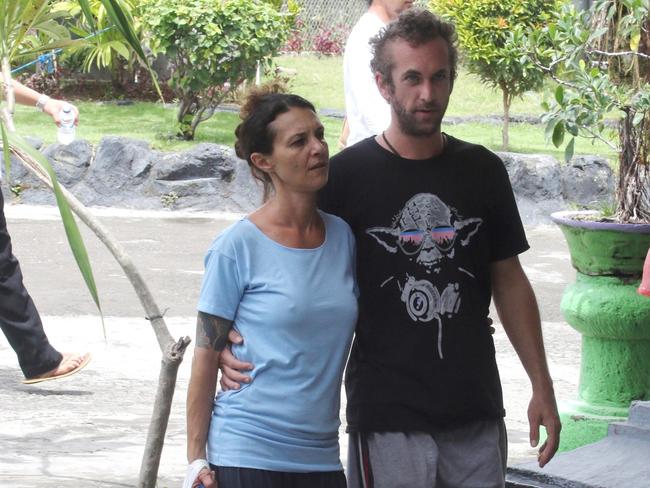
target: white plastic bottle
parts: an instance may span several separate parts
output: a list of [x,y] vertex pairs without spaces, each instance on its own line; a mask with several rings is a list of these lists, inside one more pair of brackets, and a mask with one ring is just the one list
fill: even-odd
[[75,115],[72,106],[66,102],[62,107],[59,115],[60,119],[60,124],[58,128],[57,135],[58,142],[66,145],[71,143],[75,138]]

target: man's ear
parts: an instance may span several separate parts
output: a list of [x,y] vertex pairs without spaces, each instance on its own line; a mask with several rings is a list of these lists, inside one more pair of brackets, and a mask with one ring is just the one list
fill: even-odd
[[271,173],[274,167],[273,163],[271,161],[268,156],[258,152],[253,152],[250,157],[253,164],[256,168],[265,173]]
[[377,86],[380,93],[385,100],[390,104],[390,98],[392,94],[390,83],[386,82],[384,78],[381,73],[377,72],[374,75]]

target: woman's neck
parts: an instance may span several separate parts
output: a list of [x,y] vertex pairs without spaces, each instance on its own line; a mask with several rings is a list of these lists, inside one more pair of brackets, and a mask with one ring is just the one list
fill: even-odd
[[279,192],[272,197],[268,202],[250,215],[249,219],[269,237],[279,243],[289,247],[304,248],[314,248],[321,245],[325,237],[324,225],[317,208],[316,194],[299,194]]

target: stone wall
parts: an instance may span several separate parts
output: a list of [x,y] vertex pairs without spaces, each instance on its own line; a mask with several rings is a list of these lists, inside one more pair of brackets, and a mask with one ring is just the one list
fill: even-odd
[[[46,147],[37,139],[29,139],[30,143],[40,150],[49,158],[61,182],[86,205],[147,209],[188,209],[209,211],[250,212],[261,203],[261,186],[252,178],[247,164],[235,156],[233,150],[221,145],[204,143],[184,152],[163,152],[150,149],[147,142],[119,137],[110,136],[102,139],[95,148],[83,140],[77,140],[67,146],[55,144]],[[612,204],[615,182],[614,176],[606,160],[595,156],[575,156],[570,164],[561,164],[552,156],[498,153],[503,160],[510,177],[523,220],[527,223],[548,222],[548,216],[551,212],[573,206],[588,206],[594,208]],[[12,183],[21,185],[20,200],[26,203],[55,204],[51,192],[18,161],[12,161]],[[5,179],[3,187],[7,200],[11,200]]]
[[[147,142],[120,137],[109,136],[102,139],[95,148],[83,140],[76,140],[69,145],[53,144],[44,148],[40,140],[29,139],[30,143],[48,157],[62,184],[66,187],[87,206],[109,206],[142,209],[188,209],[210,211],[249,212],[261,203],[261,186],[252,178],[247,163],[237,158],[232,149],[215,144],[202,143],[184,152],[163,152],[150,149]],[[17,160],[12,160],[11,177],[13,185],[20,184],[20,200],[25,203],[54,204],[52,193]],[[7,181],[3,181],[3,190],[7,196]]]

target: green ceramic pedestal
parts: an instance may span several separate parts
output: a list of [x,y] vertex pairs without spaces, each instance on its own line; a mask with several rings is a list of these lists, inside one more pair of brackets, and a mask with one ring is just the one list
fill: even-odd
[[561,308],[567,322],[582,334],[582,352],[578,401],[559,405],[563,426],[560,449],[569,450],[598,440],[606,435],[608,423],[625,419],[631,400],[650,400],[650,298],[637,294],[644,260],[650,246],[650,225],[612,224],[570,219],[575,213],[562,212],[553,215],[553,219],[561,228],[569,246],[573,265],[577,271],[576,282],[568,286],[564,293]]

